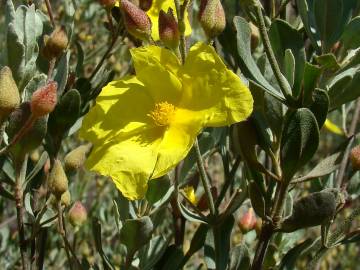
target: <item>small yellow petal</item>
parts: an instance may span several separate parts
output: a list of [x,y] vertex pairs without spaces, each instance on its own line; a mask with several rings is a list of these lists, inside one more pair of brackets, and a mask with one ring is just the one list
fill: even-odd
[[[176,10],[174,1],[172,0],[154,0],[150,9],[147,13],[152,23],[152,33],[151,35],[154,40],[157,41],[159,40],[159,33],[158,22],[159,14],[160,10],[167,12],[169,8],[172,8],[175,14],[176,14]],[[188,16],[188,12],[186,12],[185,15],[185,35],[188,36],[190,35],[192,31]],[[183,4],[183,0],[179,1]]]
[[194,188],[191,186],[185,186],[187,187],[183,188],[184,194],[189,201],[194,205],[198,204],[197,203],[197,199],[194,191]]
[[327,118],[324,124],[324,127],[329,131],[335,134],[340,135],[344,135],[344,133],[342,129],[340,128],[335,124],[328,119]]

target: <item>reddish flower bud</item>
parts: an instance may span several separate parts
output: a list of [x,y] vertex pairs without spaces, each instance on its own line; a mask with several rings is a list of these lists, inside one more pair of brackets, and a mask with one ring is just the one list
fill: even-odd
[[256,225],[257,221],[254,211],[251,207],[240,219],[238,224],[242,232],[245,233],[249,231],[254,229]]
[[350,158],[352,165],[354,171],[360,170],[360,145],[358,145],[352,149],[350,154]]
[[177,48],[179,46],[180,34],[178,28],[178,24],[173,13],[173,9],[169,8],[167,13],[166,13],[162,10],[160,10],[158,24],[159,22],[159,33],[160,39],[164,44],[167,47],[173,49]]
[[44,36],[44,46],[42,52],[44,56],[47,60],[50,60],[54,58],[58,58],[63,52],[66,48],[68,43],[68,39],[65,27],[61,26],[62,27],[57,27],[51,34],[50,36]]
[[71,208],[68,213],[68,217],[70,222],[74,227],[78,227],[84,224],[84,223],[87,219],[87,211],[86,209],[80,201],[78,201],[74,203],[74,204]]
[[32,96],[31,101],[31,111],[32,115],[36,118],[44,116],[48,114],[53,111],[56,105],[57,99],[57,83],[54,81],[49,82],[49,83],[35,91]]
[[139,2],[139,6],[143,11],[147,11],[151,8],[153,0],[140,0]]
[[123,13],[125,25],[128,32],[133,36],[141,40],[149,40],[151,33],[151,23],[150,19],[146,13],[141,9],[129,1],[127,0],[121,0],[120,5],[121,9]]
[[201,0],[198,18],[201,24],[204,31],[209,38],[213,38],[217,36],[224,30],[226,23],[225,15],[224,10],[219,0]]
[[103,7],[107,8],[111,8],[115,5],[116,1],[114,0],[98,0],[98,1]]

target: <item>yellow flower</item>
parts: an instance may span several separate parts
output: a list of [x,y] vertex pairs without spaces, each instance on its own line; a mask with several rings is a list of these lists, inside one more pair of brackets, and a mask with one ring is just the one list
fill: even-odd
[[232,71],[228,70],[213,48],[202,43],[198,43],[191,48],[184,65],[181,65],[177,57],[169,50],[155,46],[150,46],[132,49],[131,52],[137,76],[130,76],[110,83],[104,87],[96,103],[84,119],[80,135],[84,139],[91,141],[94,147],[85,165],[90,169],[112,178],[115,184],[124,196],[132,200],[141,198],[145,195],[148,180],[160,177],[167,173],[186,157],[200,131],[205,127],[217,127],[232,124],[246,119],[252,111],[253,101],[250,91]]

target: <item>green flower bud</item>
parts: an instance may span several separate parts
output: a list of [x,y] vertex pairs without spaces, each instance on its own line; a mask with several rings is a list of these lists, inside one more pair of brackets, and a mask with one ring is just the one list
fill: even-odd
[[320,192],[313,193],[301,199],[294,203],[293,212],[291,216],[283,221],[280,230],[284,232],[292,232],[304,228],[316,226],[320,225],[326,222],[331,220],[334,216],[336,212],[337,204],[337,200],[333,192],[329,191],[322,191]]
[[7,117],[10,113],[18,107],[20,103],[20,98],[19,91],[15,82],[13,78],[11,70],[9,67],[5,66],[0,71],[0,121]]
[[49,180],[49,184],[50,190],[54,195],[57,199],[61,199],[61,197],[67,190],[68,192],[68,180],[61,163],[59,160],[55,160],[53,166],[53,167],[50,173]]
[[68,44],[68,39],[65,27],[61,26],[62,27],[56,27],[54,31],[52,32],[50,36],[45,35],[44,38],[44,46],[42,50],[42,52],[44,56],[47,60],[51,60],[55,58],[55,59],[60,57],[66,48]]
[[179,45],[180,38],[180,34],[178,29],[178,25],[172,10],[173,9],[169,8],[167,13],[166,13],[162,10],[160,10],[158,24],[159,22],[159,33],[160,39],[166,47],[173,49],[176,49]]
[[87,211],[86,209],[80,201],[78,201],[74,203],[74,204],[71,208],[68,213],[68,217],[70,222],[74,227],[78,227],[84,224],[87,219]]
[[133,36],[141,40],[149,40],[151,35],[151,22],[149,17],[144,11],[134,4],[127,0],[121,0],[120,5],[124,18],[125,25],[128,32]]
[[71,201],[71,195],[68,189],[67,191],[66,191],[61,195],[61,199],[60,200],[62,205],[65,205],[63,206],[68,207],[70,205]]
[[[28,153],[38,147],[42,142],[46,134],[47,130],[47,117],[41,117],[36,119],[26,134],[21,140],[11,147],[10,152],[15,156],[24,154]],[[6,132],[9,138],[10,142],[25,124],[28,120],[31,114],[30,106],[29,102],[24,102],[15,111],[10,114],[9,119],[9,123],[6,129]]]
[[201,0],[198,18],[204,31],[209,38],[214,38],[220,34],[225,29],[226,23],[225,13],[220,0]]
[[65,169],[67,171],[73,171],[77,170],[82,167],[84,163],[86,160],[86,155],[89,151],[91,147],[91,145],[89,144],[87,145],[82,145],[76,148],[67,154],[64,159]]

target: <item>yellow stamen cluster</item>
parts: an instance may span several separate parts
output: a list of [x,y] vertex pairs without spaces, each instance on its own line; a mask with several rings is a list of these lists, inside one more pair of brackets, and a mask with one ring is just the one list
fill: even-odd
[[151,111],[148,115],[148,116],[152,118],[157,126],[168,126],[170,123],[175,111],[175,106],[165,101],[165,102],[156,103],[155,106],[154,110]]

